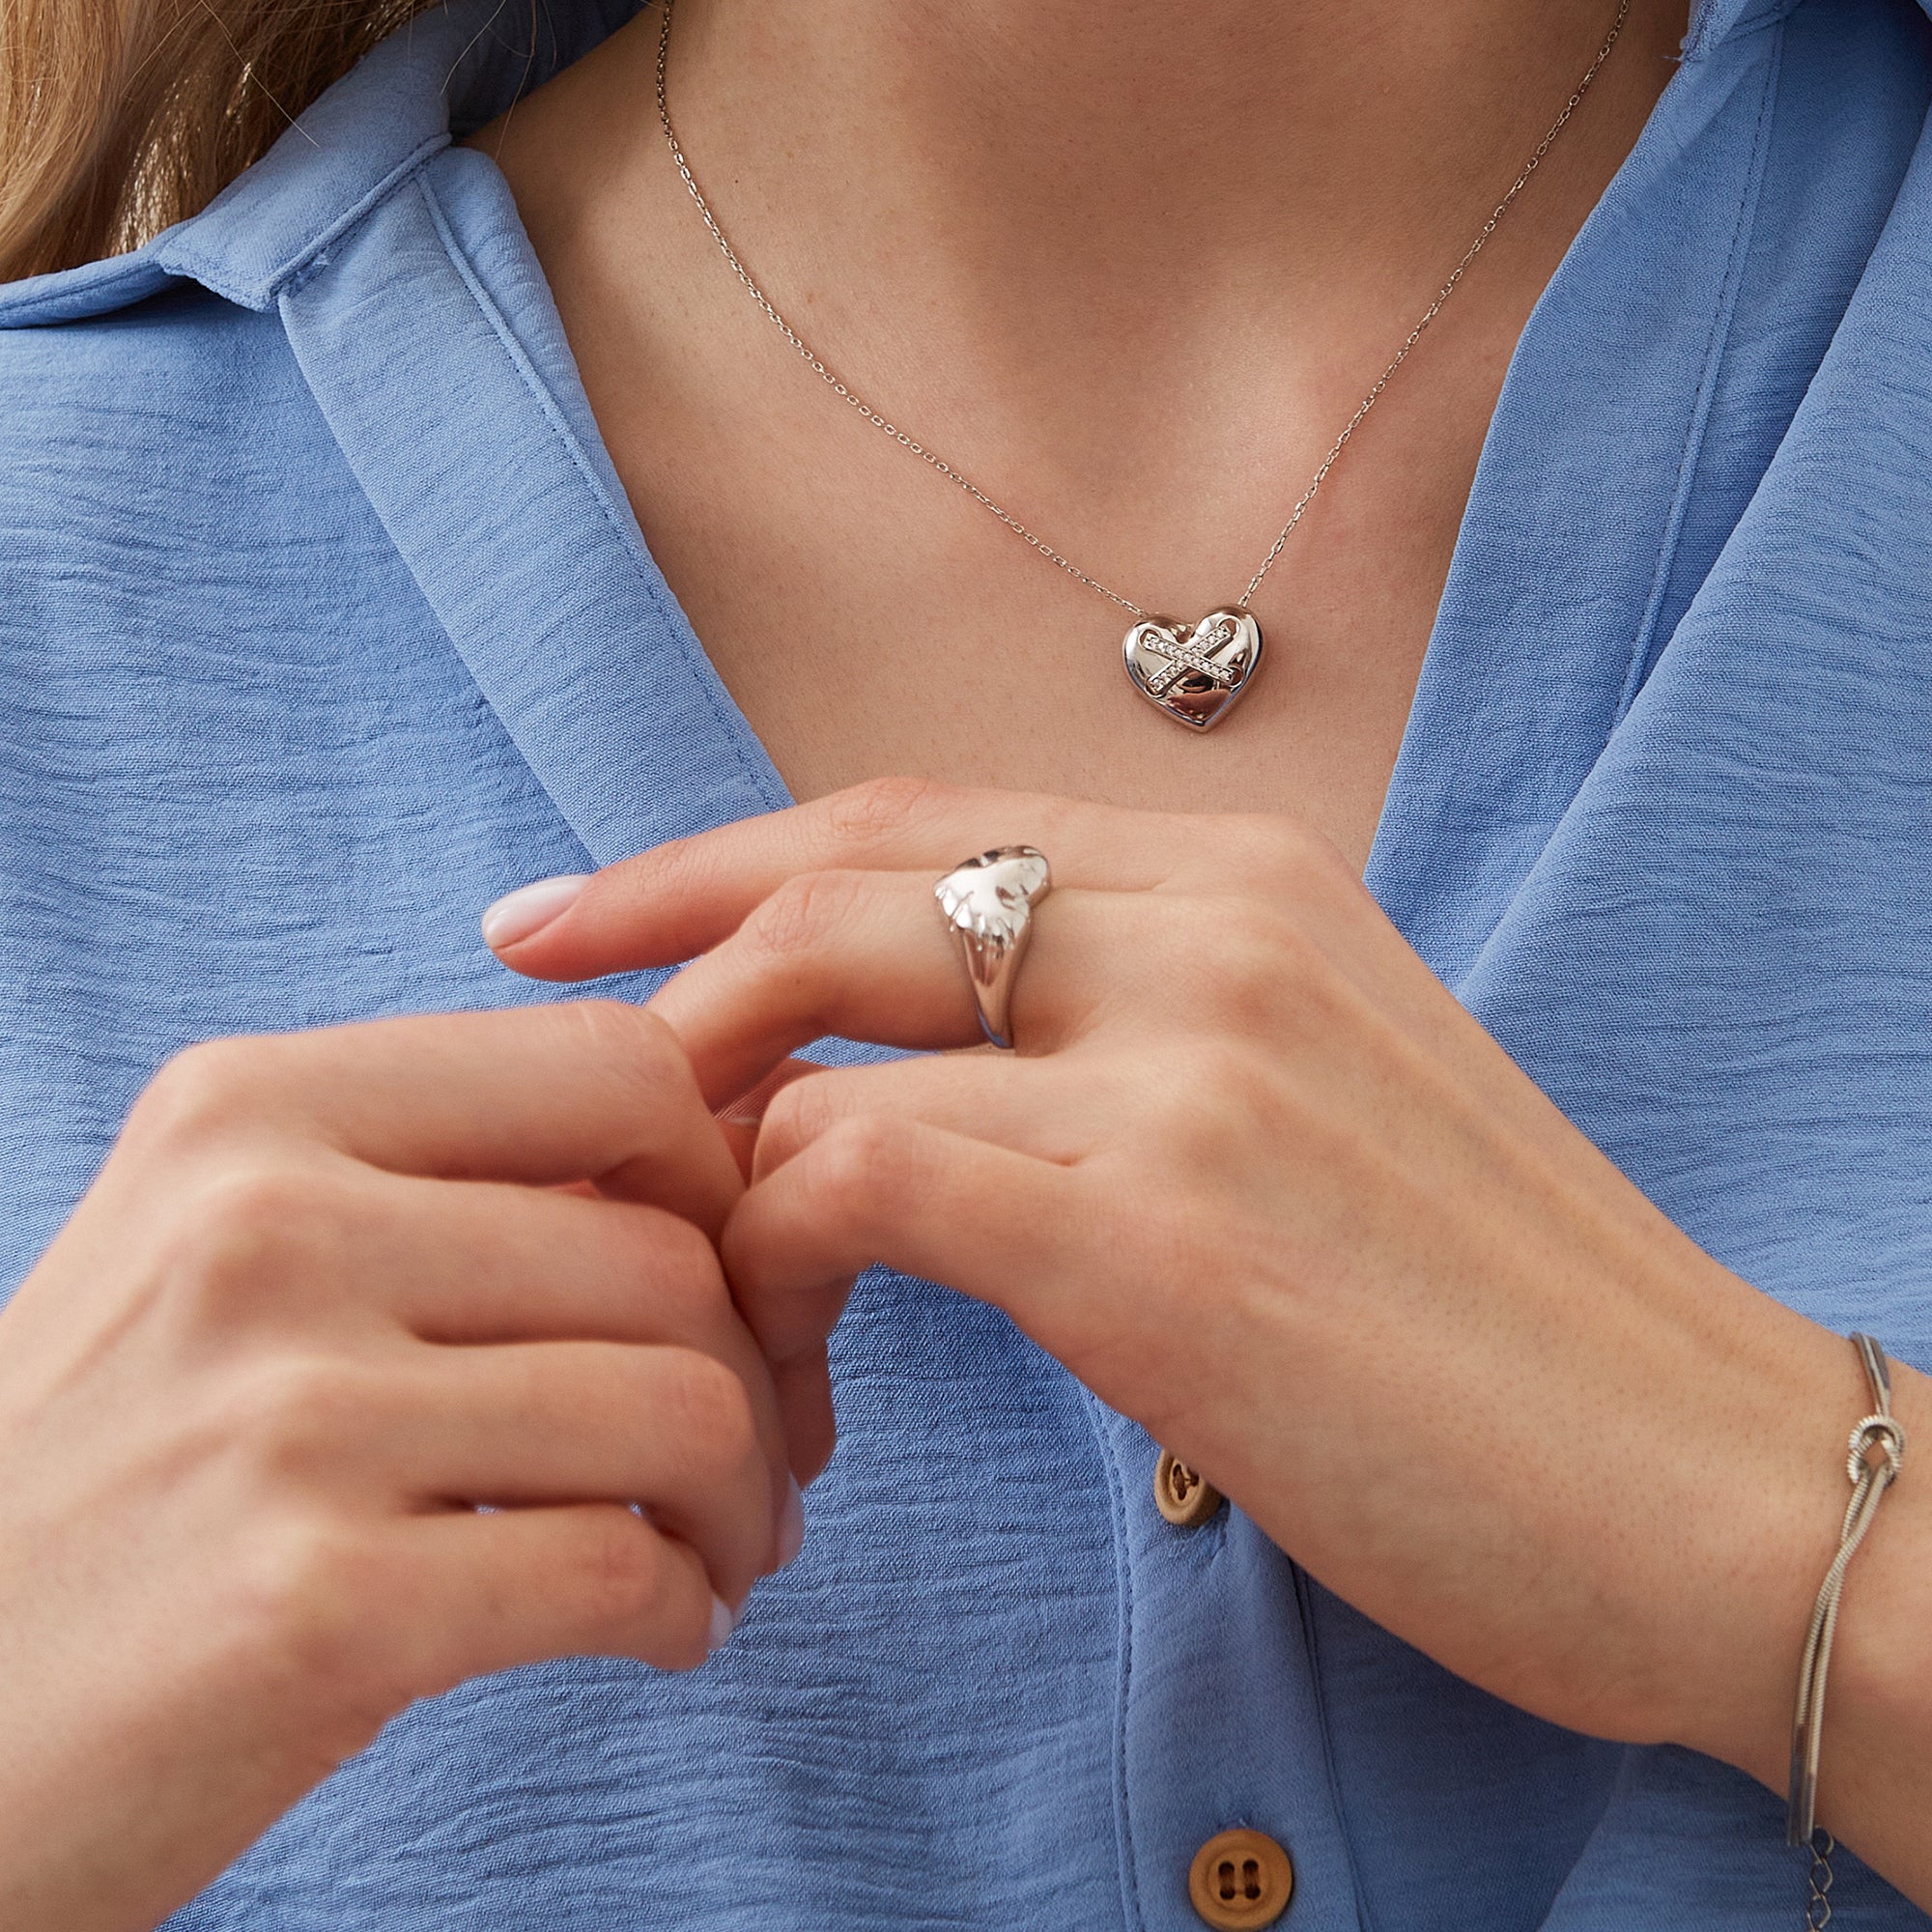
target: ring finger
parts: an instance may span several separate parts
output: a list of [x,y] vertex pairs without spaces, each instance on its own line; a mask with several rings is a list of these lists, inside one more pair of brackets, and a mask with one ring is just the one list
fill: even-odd
[[[798,875],[776,891],[727,938],[670,980],[649,1004],[678,1036],[710,1106],[721,1107],[753,1086],[795,1048],[827,1034],[894,1046],[929,1049],[970,1046],[981,1038],[970,987],[924,874],[833,870]],[[1012,1022],[1016,1037],[1030,1053],[1065,1045],[1091,1018],[1126,943],[1120,931],[1143,895],[1058,889],[1036,914],[1041,928],[1015,984]]]

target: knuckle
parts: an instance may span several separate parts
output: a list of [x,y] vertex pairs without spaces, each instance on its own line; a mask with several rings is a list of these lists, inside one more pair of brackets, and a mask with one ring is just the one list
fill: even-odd
[[902,775],[878,777],[831,796],[825,807],[828,828],[841,841],[863,845],[926,821],[938,813],[956,796],[952,788],[929,780]]
[[288,1479],[335,1464],[342,1445],[353,1442],[365,1425],[374,1406],[363,1377],[343,1359],[322,1355],[286,1354],[253,1362],[233,1379],[217,1408],[217,1426],[228,1447],[259,1475],[279,1486]]
[[345,1522],[319,1513],[290,1512],[277,1520],[257,1526],[225,1594],[231,1646],[259,1670],[299,1687],[307,1702],[321,1708],[355,1706],[368,1690],[376,1661],[364,1636],[377,1609],[386,1599],[389,1581],[372,1541]]
[[893,1122],[884,1116],[862,1115],[845,1118],[828,1130],[815,1147],[817,1167],[813,1179],[815,1187],[831,1210],[850,1217],[865,1212],[887,1185],[898,1164],[902,1141]]
[[1283,991],[1300,986],[1318,953],[1287,915],[1270,904],[1248,897],[1219,901],[1210,916],[1195,921],[1186,942],[1197,955],[1190,963],[1190,979],[1208,993],[1208,1009],[1217,1024],[1249,1020],[1269,1022]]
[[1262,1055],[1255,1049],[1231,1040],[1220,1040],[1195,1056],[1188,1086],[1198,1105],[1224,1119],[1233,1109],[1264,1089],[1267,1082],[1267,1069]]
[[619,1069],[642,1083],[659,1083],[671,1075],[682,1065],[682,1056],[669,1027],[656,1014],[617,999],[595,998],[566,1001],[545,1009],[555,1016],[555,1023],[566,1037],[566,1049],[582,1054],[594,1067]]
[[780,1089],[766,1108],[760,1123],[758,1148],[761,1173],[770,1171],[828,1132],[838,1117],[834,1108],[831,1083],[809,1074]]
[[356,1588],[363,1556],[343,1525],[321,1515],[292,1514],[249,1538],[248,1555],[236,1585],[235,1601],[248,1611],[249,1620],[281,1638],[298,1630],[337,1625],[346,1609],[365,1593]]
[[777,959],[795,958],[814,952],[854,908],[866,884],[864,873],[832,870],[795,874],[786,880],[759,905],[747,925],[746,938],[760,952]]
[[654,1271],[667,1291],[698,1304],[728,1299],[721,1263],[711,1238],[696,1225],[668,1210],[644,1207],[637,1210],[643,1220],[645,1237],[656,1264]]
[[645,1205],[622,1204],[634,1219],[623,1254],[633,1278],[648,1286],[653,1320],[667,1338],[713,1335],[733,1321],[734,1314],[722,1262],[709,1236],[678,1214]]
[[642,1652],[663,1668],[689,1669],[704,1662],[707,1654],[708,1593],[680,1587],[679,1568],[655,1530],[629,1511],[598,1509],[585,1524],[569,1585],[586,1625],[601,1645],[619,1655]]
[[634,1108],[640,1125],[663,1124],[666,1099],[694,1092],[689,1063],[668,1025],[659,1015],[615,999],[570,1001],[552,1009],[566,1033],[566,1051],[573,1059],[580,1055],[599,1079],[615,1083],[615,1091]]
[[266,1293],[281,1293],[305,1276],[331,1273],[342,1243],[342,1217],[333,1183],[319,1171],[285,1162],[253,1159],[222,1166],[178,1193],[161,1242],[160,1274],[173,1296],[196,1307],[210,1304],[225,1313],[237,1302],[253,1303]]
[[1161,1142],[1186,1158],[1214,1163],[1234,1147],[1246,1144],[1255,1116],[1265,1109],[1268,1077],[1259,1053],[1231,1040],[1217,1039],[1199,1043],[1161,1084]]
[[1321,891],[1344,882],[1353,887],[1356,881],[1353,869],[1334,841],[1302,820],[1279,814],[1233,814],[1223,820],[1234,844],[1274,879],[1299,891]]
[[174,1148],[195,1145],[228,1134],[256,1111],[261,1081],[261,1064],[270,1046],[261,1039],[226,1037],[191,1045],[171,1056],[155,1074],[129,1113],[127,1129],[128,1138],[152,1147]]
[[683,1443],[695,1460],[705,1464],[735,1466],[755,1451],[757,1434],[749,1392],[738,1375],[715,1357],[694,1350],[676,1350],[662,1366],[654,1392],[659,1420],[673,1440]]
[[1293,924],[1284,919],[1266,982],[1254,985],[1254,1008],[1274,1037],[1289,1042],[1300,1042],[1352,1024],[1361,997],[1321,946]]
[[740,1472],[761,1460],[758,1427],[750,1392],[742,1380],[733,1376],[712,1410],[712,1452],[720,1466]]
[[588,1519],[580,1556],[577,1583],[593,1623],[615,1631],[650,1620],[660,1607],[665,1589],[664,1563],[646,1524],[625,1510],[597,1510]]

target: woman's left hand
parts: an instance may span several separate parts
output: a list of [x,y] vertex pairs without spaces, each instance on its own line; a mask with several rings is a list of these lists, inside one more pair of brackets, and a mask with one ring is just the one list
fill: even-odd
[[[1834,1445],[1867,1403],[1853,1350],[1729,1273],[1670,1224],[1541,1094],[1409,950],[1332,846],[1285,819],[1150,815],[1073,802],[889,781],[670,845],[599,873],[563,914],[499,953],[522,973],[574,979],[701,955],[655,997],[718,1108],[764,1083],[798,1046],[828,1033],[909,1048],[966,1049],[980,1037],[965,978],[932,896],[938,874],[1003,841],[1039,845],[1054,872],[1012,999],[1017,1053],[957,1052],[791,1078],[764,1106],[753,1178],[724,1240],[735,1293],[786,1387],[795,1467],[812,1474],[832,1445],[822,1350],[853,1274],[876,1261],[994,1302],[1092,1389],[1215,1485],[1328,1587],[1458,1673],[1529,1710],[1582,1731],[1692,1745],[1782,1786],[1799,1645],[1848,1492]],[[1904,1371],[1898,1407],[1932,1439],[1922,1378]]]

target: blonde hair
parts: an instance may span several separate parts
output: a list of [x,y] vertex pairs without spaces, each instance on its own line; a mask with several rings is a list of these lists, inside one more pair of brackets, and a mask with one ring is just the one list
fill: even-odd
[[136,246],[160,229],[195,212],[270,146],[290,121],[388,32],[427,5],[430,0],[0,0],[0,280],[55,270]]

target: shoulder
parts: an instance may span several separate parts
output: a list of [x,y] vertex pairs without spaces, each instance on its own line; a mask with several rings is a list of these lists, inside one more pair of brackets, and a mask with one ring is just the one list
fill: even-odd
[[92,314],[0,331],[0,674],[9,677],[54,643],[72,653],[166,620],[169,610],[190,610],[290,521],[290,494],[327,484],[327,469],[339,462],[274,315],[243,309],[189,282],[168,281],[145,298]]
[[0,498],[14,497],[30,472],[38,499],[71,476],[112,500],[155,475],[157,455],[191,462],[210,440],[273,437],[275,409],[299,387],[276,306],[341,235],[449,140],[447,119],[407,44],[386,43],[318,101],[273,148],[201,212],[130,253],[0,287]]
[[[286,326],[286,305],[467,128],[480,125],[601,39],[638,0],[566,0],[527,47],[498,27],[499,0],[447,0],[421,10],[307,108],[270,151],[199,213],[127,255],[0,287],[0,579],[109,534],[126,512],[145,517],[147,539],[184,539],[202,527],[242,533],[282,497],[301,494],[304,466],[340,464]],[[367,325],[354,318],[344,324],[361,343]]]
[[273,317],[239,307],[196,285],[172,276],[126,280],[140,293],[130,302],[103,299],[76,272],[77,290],[64,274],[0,289],[0,493],[13,497],[30,486],[37,497],[61,474],[79,473],[104,483],[118,473],[142,475],[158,446],[176,447],[213,427],[235,431],[234,405],[248,390],[275,389],[288,361],[286,341]]
[[77,574],[132,590],[197,576],[194,552],[247,547],[250,529],[288,521],[276,501],[301,490],[304,470],[334,456],[277,309],[339,238],[449,141],[448,111],[435,75],[446,72],[456,17],[441,10],[371,54],[206,209],[128,254],[0,287],[0,631],[12,660],[21,628],[51,617],[83,624],[82,608],[53,610]]

